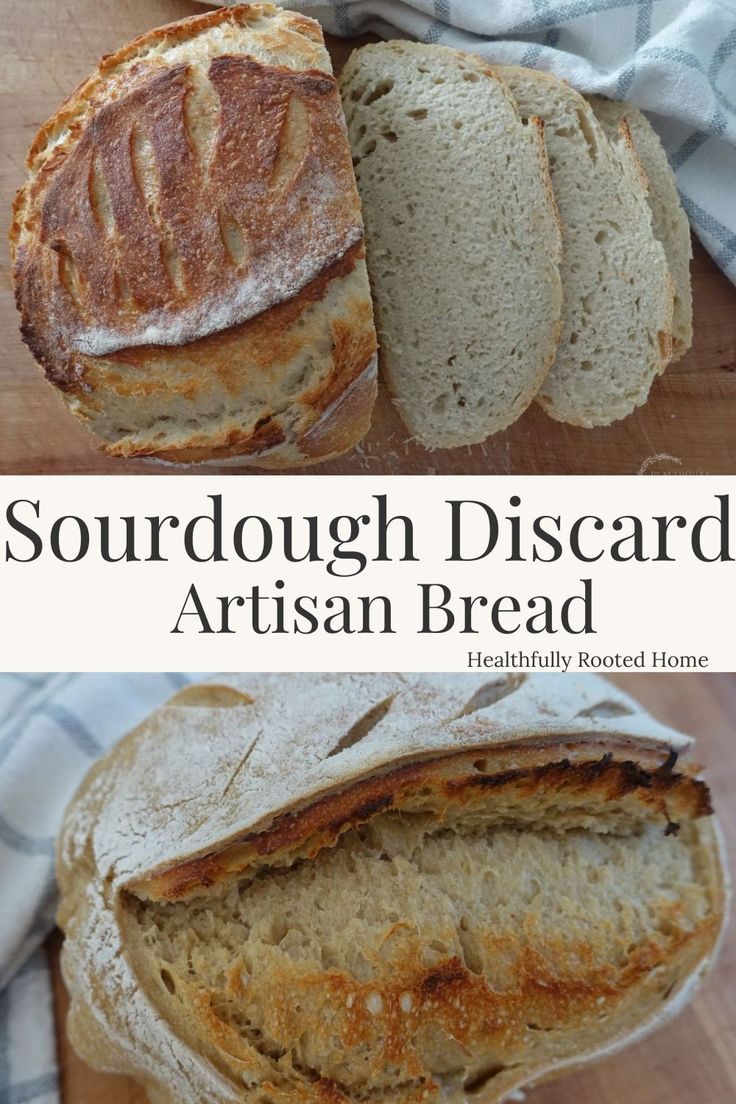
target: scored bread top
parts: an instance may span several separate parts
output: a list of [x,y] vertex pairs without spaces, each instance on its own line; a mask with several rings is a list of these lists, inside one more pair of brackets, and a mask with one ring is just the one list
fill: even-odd
[[[401,764],[471,749],[505,746],[546,745],[548,757],[565,759],[564,749],[555,757],[548,745],[584,741],[599,758],[611,743],[659,752],[654,766],[665,760],[670,749],[681,753],[689,748],[689,738],[655,721],[630,698],[596,676],[393,675],[389,674],[297,675],[233,675],[218,683],[189,688],[155,713],[101,762],[99,784],[104,787],[104,819],[91,825],[98,860],[118,887],[138,882],[180,863],[198,858],[245,835],[266,829],[278,816]],[[81,826],[87,804],[95,822],[100,791],[94,773],[73,819]],[[66,843],[73,846],[76,830]]]
[[[295,880],[295,894],[310,882],[311,872],[350,861],[338,838],[345,826],[419,835],[432,820],[438,832],[483,818],[500,849],[516,846],[505,830],[511,824],[522,831],[519,847],[532,862],[535,832],[561,840],[569,827],[573,850],[583,835],[584,883],[594,854],[624,873],[627,836],[640,857],[650,846],[676,852],[672,868],[677,873],[691,864],[697,929],[667,951],[635,939],[643,960],[603,986],[585,956],[572,973],[585,981],[569,994],[547,990],[542,963],[528,959],[525,977],[542,979],[521,1011],[555,1016],[557,1005],[566,1027],[561,1045],[550,1050],[545,1034],[531,1064],[511,1065],[495,1078],[483,1098],[493,1102],[530,1078],[609,1050],[647,1029],[679,1006],[712,954],[723,912],[717,845],[709,823],[698,819],[710,812],[706,786],[692,774],[673,770],[676,753],[688,750],[690,739],[652,719],[629,697],[594,675],[238,675],[185,690],[127,737],[92,770],[66,815],[59,848],[60,921],[67,935],[61,963],[72,999],[69,1032],[75,1048],[95,1065],[136,1075],[144,1082],[152,1104],[327,1104],[365,1098],[332,1079],[346,1062],[352,1085],[361,1063],[360,1038],[370,1048],[364,1072],[377,1099],[419,1104],[438,1097],[460,1101],[462,1085],[401,1082],[401,1070],[413,1063],[414,1043],[400,1043],[399,1002],[415,992],[404,976],[333,992],[343,974],[334,968],[303,976],[298,962],[283,978],[267,970],[257,986],[245,980],[237,988],[245,931],[236,928],[237,954],[227,963],[228,986],[208,990],[199,970],[218,971],[227,936],[214,930],[214,911],[227,915],[239,893],[268,893],[271,885],[280,906],[266,913],[278,927],[281,903],[279,876]],[[416,991],[422,998],[421,1024],[448,1015],[460,1038],[479,1030],[482,1037],[473,1043],[507,1052],[509,1040],[494,1036],[491,1014],[516,997],[502,989],[493,996],[484,981],[452,958],[437,967],[416,962]],[[183,973],[165,956],[170,925],[184,919],[181,947],[194,954]],[[599,1032],[599,996],[616,995],[620,1012]],[[220,999],[247,1018],[235,1031],[220,1018]],[[291,1037],[292,1050],[270,1052],[270,1025]],[[664,921],[671,911],[679,933],[678,904],[664,891],[657,906]],[[481,1001],[491,1019],[465,1016],[466,1002]],[[260,999],[267,1019],[263,1044],[258,1020],[250,1020]],[[336,1043],[347,1031],[358,1031],[357,1050]],[[299,1055],[321,1071],[317,1081],[304,1076]],[[664,839],[682,816],[682,831],[670,849]],[[207,942],[207,962],[200,961],[197,938]],[[382,1047],[397,1044],[388,1069]],[[243,861],[250,867],[235,885],[226,875],[242,873]],[[255,854],[270,871],[256,869]]]
[[29,154],[29,180],[18,196],[11,235],[24,337],[57,384],[73,384],[75,355],[100,356],[131,346],[182,344],[239,324],[293,296],[362,239],[362,224],[338,92],[318,23],[268,3],[230,7],[150,32],[104,61],[41,131]]

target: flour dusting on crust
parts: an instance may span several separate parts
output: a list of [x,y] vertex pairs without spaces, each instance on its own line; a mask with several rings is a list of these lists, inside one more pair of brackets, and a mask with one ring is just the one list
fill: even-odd
[[185,464],[229,460],[264,467],[286,468],[316,463],[349,450],[367,432],[377,390],[370,366],[377,343],[364,255],[362,219],[340,99],[319,23],[266,2],[221,8],[150,31],[106,59],[40,130],[28,157],[29,177],[16,200],[10,237],[22,336],[73,414],[99,439],[108,455]]
[[[667,764],[673,752],[686,752],[692,740],[656,721],[629,697],[596,676],[464,674],[415,675],[375,674],[230,675],[184,690],[113,749],[94,768],[69,808],[59,845],[60,921],[68,936],[62,963],[72,997],[70,1032],[75,1047],[94,1064],[139,1077],[154,1104],[201,1104],[226,1104],[261,1097],[215,1067],[207,1049],[191,1046],[163,1015],[141,981],[127,902],[136,899],[135,883],[181,863],[219,851],[232,842],[288,819],[330,795],[335,797],[401,766],[462,752],[502,752],[507,770],[541,747],[552,764],[589,745],[589,758],[606,763],[613,747],[623,759]],[[677,986],[659,1014],[636,1030],[648,1030],[681,1004],[683,986]]]

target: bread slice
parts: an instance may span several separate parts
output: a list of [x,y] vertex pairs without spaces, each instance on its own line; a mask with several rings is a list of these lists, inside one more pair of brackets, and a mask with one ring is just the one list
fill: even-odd
[[679,360],[691,347],[693,333],[690,264],[692,257],[692,244],[689,223],[679,198],[676,181],[660,139],[644,114],[634,105],[597,97],[587,97],[594,112],[610,140],[618,138],[621,118],[625,119],[630,131],[635,151],[643,167],[649,182],[648,198],[654,233],[663,246],[675,290],[673,324],[673,360]]
[[615,140],[610,143],[586,100],[562,80],[546,73],[506,66],[498,70],[511,89],[522,116],[540,115],[545,121],[545,135],[553,184],[563,226],[562,278],[565,307],[562,333],[554,365],[540,388],[538,401],[555,419],[586,427],[605,425],[627,416],[646,400],[653,380],[671,359],[673,291],[663,247],[653,234],[646,182],[624,124]]
[[480,59],[441,47],[393,41],[355,50],[342,73],[340,83],[365,223],[369,270],[376,305],[383,372],[406,426],[427,448],[449,447],[479,442],[515,421],[531,401],[552,362],[561,320],[560,234],[550,186],[539,120],[521,122],[504,83]]
[[657,722],[605,681],[583,676],[341,675],[239,676],[180,692],[95,766],[67,811],[59,849],[64,973],[72,999],[69,1030],[73,1044],[92,1064],[139,1077],[154,1104],[294,1104],[393,1104],[456,1104],[475,1096],[494,1104],[522,1085],[612,1050],[652,1028],[681,1007],[714,952],[725,911],[722,872],[707,787],[690,765],[677,763],[690,740]]
[[151,31],[106,58],[41,129],[28,154],[28,181],[17,197],[11,235],[17,295],[24,338],[71,410],[99,437],[109,455],[186,463],[233,459],[267,468],[310,464],[345,451],[366,433],[376,393],[376,341],[365,260],[362,221],[338,90],[318,23],[263,2],[222,8]]

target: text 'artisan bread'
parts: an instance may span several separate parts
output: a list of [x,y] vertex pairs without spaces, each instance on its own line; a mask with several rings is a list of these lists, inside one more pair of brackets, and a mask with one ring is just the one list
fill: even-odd
[[706,785],[682,757],[691,741],[658,723],[607,682],[588,676],[489,677],[464,675],[338,675],[230,676],[221,684],[189,688],[127,737],[92,770],[66,814],[59,852],[64,975],[72,998],[68,1032],[75,1047],[92,1065],[138,1077],[154,1104],[323,1104],[459,1102],[470,1096],[491,1104],[523,1085],[613,1050],[660,1023],[682,1006],[714,952],[725,911],[721,861]]
[[100,437],[110,455],[191,462],[237,458],[262,466],[287,467],[314,462],[349,449],[367,431],[376,391],[375,334],[364,257],[363,228],[339,95],[318,23],[265,3],[230,7],[153,30],[104,60],[39,132],[28,157],[29,179],[17,198],[11,240],[24,338],[72,410]]

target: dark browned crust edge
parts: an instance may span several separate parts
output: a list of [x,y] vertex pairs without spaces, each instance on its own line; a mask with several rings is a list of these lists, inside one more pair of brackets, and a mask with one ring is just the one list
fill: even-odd
[[[380,813],[401,807],[408,795],[429,786],[442,801],[461,803],[475,793],[488,793],[511,787],[520,788],[525,798],[548,788],[568,792],[582,789],[606,802],[634,795],[646,816],[661,820],[665,834],[674,834],[680,826],[673,816],[695,820],[713,813],[708,785],[689,773],[674,770],[678,755],[671,750],[663,761],[652,759],[653,751],[636,761],[608,750],[600,756],[573,761],[566,757],[488,774],[473,770],[472,764],[506,749],[483,747],[406,765],[358,781],[348,788],[321,798],[296,812],[282,813],[265,829],[228,842],[222,848],[163,869],[128,886],[153,899],[176,900],[207,890],[247,869],[247,862],[240,871],[230,862],[238,846],[249,845],[260,856],[270,856],[312,840],[309,857],[334,844],[343,833],[365,823]],[[458,777],[437,777],[437,769],[459,766]],[[461,773],[466,760],[471,772]]]

